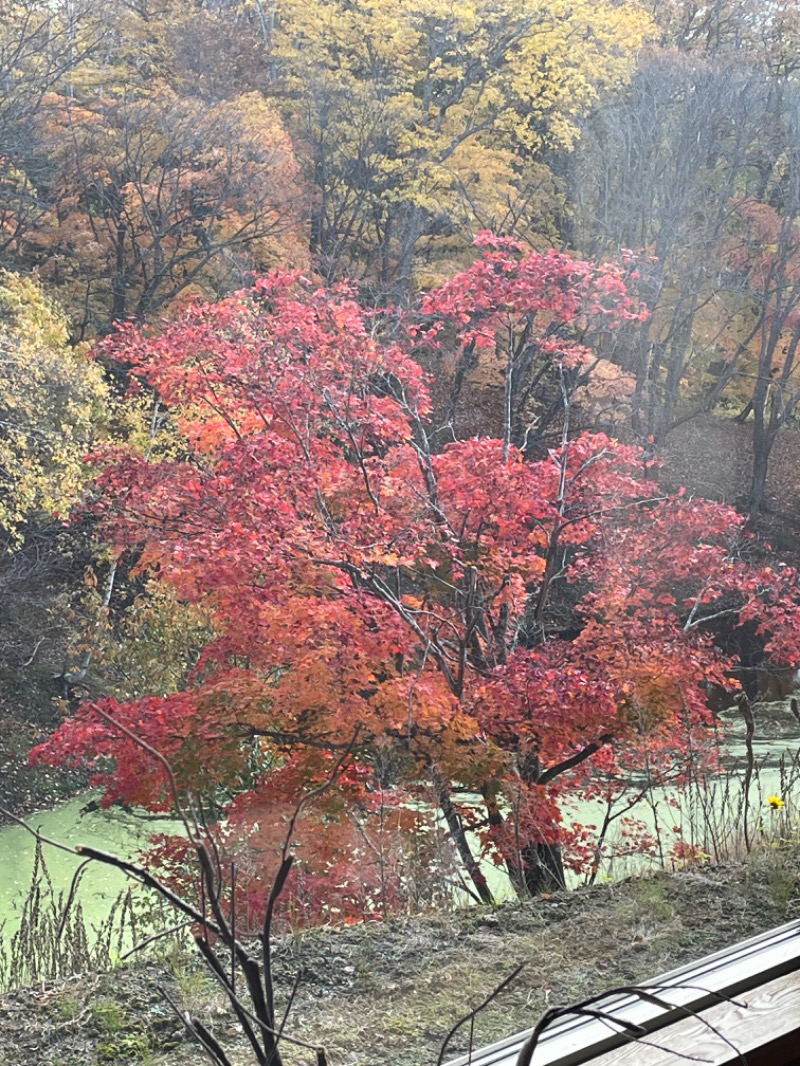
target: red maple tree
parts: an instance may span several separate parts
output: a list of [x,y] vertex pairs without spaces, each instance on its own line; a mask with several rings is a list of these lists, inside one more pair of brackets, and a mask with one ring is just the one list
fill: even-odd
[[[505,867],[519,892],[531,892],[563,877],[562,859],[583,870],[598,859],[590,832],[563,819],[563,800],[581,794],[612,799],[645,764],[657,780],[685,773],[710,725],[705,685],[728,685],[728,662],[707,620],[744,611],[778,642],[784,659],[797,654],[786,596],[794,577],[787,571],[755,571],[738,552],[743,536],[740,516],[721,504],[664,495],[649,477],[637,450],[595,433],[568,437],[542,458],[530,460],[508,439],[471,439],[430,446],[428,380],[413,356],[415,344],[506,344],[510,333],[544,344],[557,369],[587,359],[573,329],[600,315],[607,329],[642,310],[629,302],[619,270],[529,253],[508,242],[487,242],[475,266],[425,298],[419,313],[386,329],[386,320],[363,312],[348,287],[317,291],[297,276],[276,274],[216,304],[197,306],[158,335],[123,328],[104,348],[156,392],[183,429],[184,456],[155,462],[123,453],[107,457],[97,505],[116,551],[139,551],[139,569],[152,572],[213,614],[215,633],[184,691],[122,704],[110,699],[87,703],[33,754],[38,759],[89,763],[107,798],[164,809],[171,801],[164,771],[115,721],[167,758],[180,788],[193,795],[232,795],[231,821],[279,835],[283,814],[345,754],[343,771],[300,833],[304,869],[339,890],[350,913],[375,913],[377,866],[385,888],[386,855],[434,808],[451,838],[471,892],[485,902],[493,897],[479,862],[485,852]],[[347,858],[358,842],[370,861]]]

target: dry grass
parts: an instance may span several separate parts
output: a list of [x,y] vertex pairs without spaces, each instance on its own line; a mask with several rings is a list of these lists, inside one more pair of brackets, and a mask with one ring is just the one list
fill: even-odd
[[[745,861],[586,889],[528,903],[395,920],[384,924],[324,930],[285,940],[277,951],[277,980],[282,996],[299,968],[304,974],[289,1030],[309,1041],[324,1043],[335,1066],[424,1066],[435,1063],[444,1034],[463,1013],[480,1002],[521,960],[528,964],[518,980],[478,1018],[475,1039],[480,1046],[531,1025],[547,1005],[568,1003],[617,983],[643,980],[777,924],[800,911],[795,870],[800,869],[800,852],[789,847],[765,850]],[[157,991],[157,984],[166,979],[175,996],[211,1022],[238,1066],[251,1066],[220,995],[198,967],[179,956],[171,962],[171,975],[155,966],[119,971],[111,975],[19,992],[0,1001],[0,1061],[6,1066],[84,1066],[108,1060],[124,1066],[195,1066],[200,1052],[186,1040]],[[118,1003],[130,1041],[100,1031],[103,1018],[115,1015],[110,1003]],[[286,1051],[291,1066],[306,1066],[312,1057],[309,1052]],[[115,1059],[98,1058],[99,1046],[119,1051]],[[105,1004],[102,1015],[85,1011],[92,1001]],[[452,1046],[452,1056],[464,1049],[463,1041]]]

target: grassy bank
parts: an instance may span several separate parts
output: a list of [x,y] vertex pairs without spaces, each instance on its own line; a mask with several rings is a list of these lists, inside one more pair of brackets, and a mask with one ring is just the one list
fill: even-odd
[[[516,982],[478,1018],[475,1037],[479,1046],[532,1024],[546,1006],[571,1002],[616,983],[642,980],[800,915],[800,848],[786,845],[757,851],[745,860],[597,886],[526,903],[399,919],[379,924],[328,929],[284,939],[278,950],[277,990],[285,998],[297,971],[303,971],[288,1030],[312,1043],[323,1042],[336,1066],[424,1066],[435,1063],[444,1034],[464,1012],[478,1003],[522,960],[528,964]],[[14,992],[0,1000],[0,1061],[7,1066],[85,1066],[109,1062],[124,1066],[194,1066],[202,1057],[159,992],[160,984],[184,1007],[206,1018],[231,1052],[233,1066],[250,1063],[215,984],[189,954],[174,949],[156,962],[119,967],[108,975],[92,975]],[[311,1052],[289,1051],[289,1063],[311,1063]]]

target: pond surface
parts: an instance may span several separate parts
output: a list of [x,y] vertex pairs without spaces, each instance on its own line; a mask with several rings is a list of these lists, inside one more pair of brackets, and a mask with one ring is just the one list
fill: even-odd
[[[175,823],[172,819],[143,819],[117,808],[81,813],[95,794],[84,794],[52,809],[32,814],[24,818],[28,825],[53,841],[72,846],[88,844],[128,859],[135,859],[137,851],[145,846],[151,833],[174,831]],[[22,826],[13,825],[0,831],[0,925],[5,921],[6,938],[13,933],[31,884],[36,850],[36,839]],[[88,926],[102,924],[115,902],[128,885],[128,879],[121,872],[98,863],[90,863],[81,878],[80,899]],[[74,875],[82,860],[60,849],[44,846],[44,860],[56,895],[68,892]]]
[[[752,832],[774,828],[774,818],[766,801],[769,795],[781,796],[787,806],[781,817],[800,811],[800,775],[797,756],[800,749],[800,723],[793,717],[788,702],[755,705],[756,734],[753,745],[757,768],[751,787],[749,806]],[[142,818],[117,808],[81,813],[93,797],[85,794],[51,810],[27,816],[27,823],[52,840],[74,846],[83,842],[132,860],[154,832],[177,832],[175,820]],[[720,724],[727,775],[716,782],[709,800],[716,834],[731,833],[740,832],[743,803],[742,776],[745,757],[745,724],[738,711],[727,711]],[[35,852],[35,838],[22,827],[12,826],[0,830],[0,925],[5,922],[5,937],[12,935],[31,882]],[[652,828],[665,828],[665,848],[675,842],[672,825],[681,824],[687,837],[709,813],[698,808],[699,797],[671,795],[657,789],[647,802],[640,803],[631,813]],[[85,872],[80,885],[80,900],[89,926],[102,924],[128,883],[122,873],[94,862]],[[67,892],[80,859],[55,848],[45,848],[45,859],[55,892]],[[567,817],[585,824],[600,824],[603,810],[595,803],[568,808]],[[636,871],[636,856],[629,862],[619,862],[605,874],[620,877]],[[490,870],[493,886],[502,894],[501,871]]]
[[[765,759],[769,765],[777,766],[782,754],[789,752],[794,756],[800,748],[800,722],[793,716],[788,699],[780,702],[758,703],[753,706],[755,729],[753,744],[755,754],[758,759]],[[745,757],[745,721],[737,707],[723,712],[721,719],[721,725],[724,731],[724,746],[729,753],[726,758]]]
[[[723,771],[702,786],[693,785],[684,789],[654,788],[629,813],[661,841],[649,855],[638,853],[604,862],[603,879],[618,879],[654,867],[673,865],[672,848],[680,842],[694,848],[699,862],[713,855],[722,861],[742,855],[747,843],[779,838],[791,824],[797,825],[800,814],[800,723],[792,713],[789,701],[754,704],[755,733],[752,741],[753,769],[745,799],[747,755],[746,723],[737,707],[724,712],[718,723],[718,740]],[[565,818],[584,825],[602,825],[606,805],[595,802],[570,805],[565,811]],[[608,834],[605,855],[609,856],[619,839],[624,820],[618,819]],[[779,797],[784,807],[776,811],[770,806],[769,797]],[[579,878],[570,878],[573,885],[580,883]]]

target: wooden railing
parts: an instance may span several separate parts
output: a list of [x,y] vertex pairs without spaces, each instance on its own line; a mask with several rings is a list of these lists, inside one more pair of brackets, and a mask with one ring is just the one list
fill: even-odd
[[[672,1066],[683,1061],[699,1060],[718,1066],[742,1062],[745,1054],[748,1066],[800,1066],[800,921],[792,922],[639,985],[659,999],[661,1006],[632,994],[610,994],[600,1005],[608,1021],[576,1016],[557,1022],[541,1036],[530,1066],[576,1066],[585,1062],[595,1066]],[[453,1061],[447,1066],[516,1066],[532,1029]],[[630,1031],[634,1025],[645,1034],[633,1043]]]

